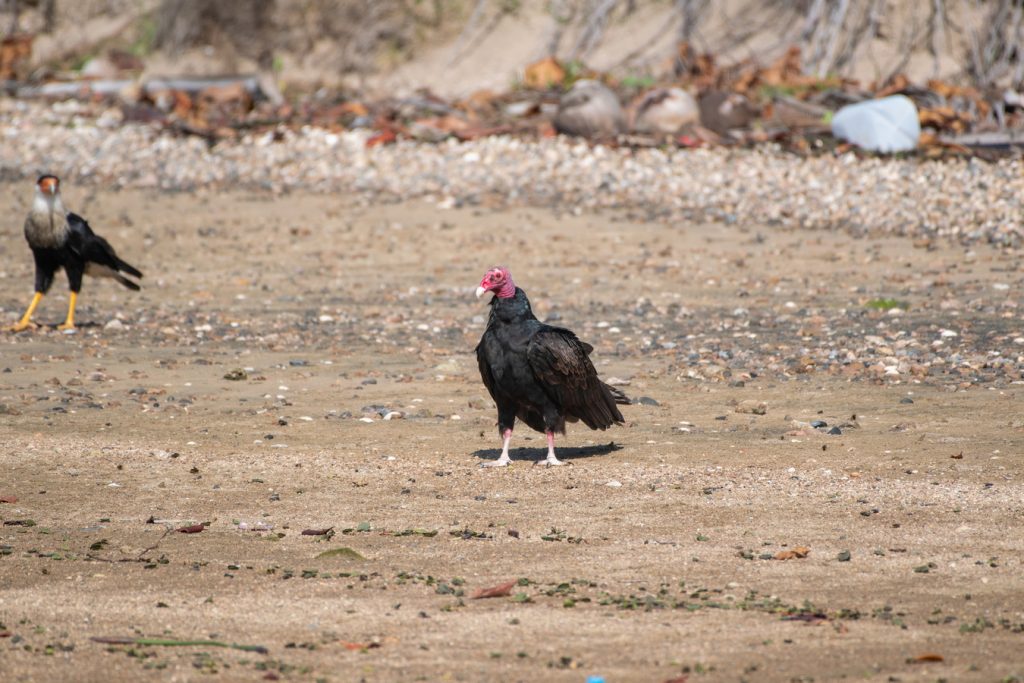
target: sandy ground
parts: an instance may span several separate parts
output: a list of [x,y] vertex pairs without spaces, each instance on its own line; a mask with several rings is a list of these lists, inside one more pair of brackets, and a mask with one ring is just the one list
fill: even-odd
[[[355,208],[342,197],[101,193],[67,188],[65,198],[147,275],[138,295],[107,281],[86,283],[74,336],[49,327],[0,339],[0,498],[0,559],[0,677],[8,681],[74,680],[583,681],[747,680],[990,681],[1024,680],[1024,440],[1019,258],[984,247],[975,249],[747,226],[664,224],[622,214],[557,215],[545,210],[440,210],[424,203]],[[499,452],[493,407],[478,378],[473,352],[487,307],[471,295],[485,268],[507,264],[542,318],[553,315],[594,345],[598,370],[649,404],[624,407],[628,425],[600,434],[573,425],[559,444],[571,467],[542,468],[543,436],[517,429],[512,468],[480,469]],[[978,363],[884,376],[868,362],[821,363],[831,345],[840,357],[868,334],[877,348],[911,338],[954,345],[961,357],[1017,358],[1016,365]],[[10,325],[31,296],[31,257],[19,234],[27,187],[2,187],[0,318]],[[91,641],[106,636],[205,639],[266,647],[266,654],[207,646],[123,646]],[[36,316],[49,326],[63,320],[67,299],[62,278]],[[508,597],[471,600],[474,591],[519,579]],[[900,299],[902,316],[866,306],[874,298]],[[797,548],[811,549],[803,559],[765,559]],[[745,413],[747,402],[767,404],[764,415]],[[172,530],[207,523],[201,534]]]

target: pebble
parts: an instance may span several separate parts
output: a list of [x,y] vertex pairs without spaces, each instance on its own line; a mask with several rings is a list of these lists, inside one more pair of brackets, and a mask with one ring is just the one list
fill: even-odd
[[765,402],[749,399],[740,402],[736,407],[735,412],[740,413],[759,415],[766,415],[768,406]]

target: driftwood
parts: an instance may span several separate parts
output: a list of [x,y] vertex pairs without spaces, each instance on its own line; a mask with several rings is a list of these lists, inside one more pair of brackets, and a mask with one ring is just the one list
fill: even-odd
[[[130,79],[109,79],[107,80],[63,82],[52,82],[37,86],[21,86],[16,89],[15,93],[18,98],[57,98],[102,96],[117,95],[136,82]],[[184,92],[193,95],[209,88],[219,88],[227,86],[241,85],[250,96],[257,99],[264,95],[257,76],[226,76],[206,78],[154,78],[142,84],[142,91],[148,95],[171,90]]]

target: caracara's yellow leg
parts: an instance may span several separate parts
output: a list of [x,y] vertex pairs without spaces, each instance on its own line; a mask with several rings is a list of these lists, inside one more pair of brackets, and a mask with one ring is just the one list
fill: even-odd
[[75,328],[74,321],[74,315],[77,299],[77,293],[73,291],[70,292],[68,315],[65,322],[57,327],[60,330],[72,330]]
[[19,332],[35,326],[31,321],[31,319],[36,309],[43,297],[43,293],[39,292],[36,292],[28,308],[19,322],[10,329],[15,332]]

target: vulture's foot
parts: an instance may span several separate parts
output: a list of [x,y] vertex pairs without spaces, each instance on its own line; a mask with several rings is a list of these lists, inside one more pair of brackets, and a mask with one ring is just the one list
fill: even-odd
[[548,448],[547,456],[545,462],[546,466],[559,466],[567,464],[566,462],[558,460],[555,454],[554,441],[554,433],[550,430],[546,432],[546,437]]

